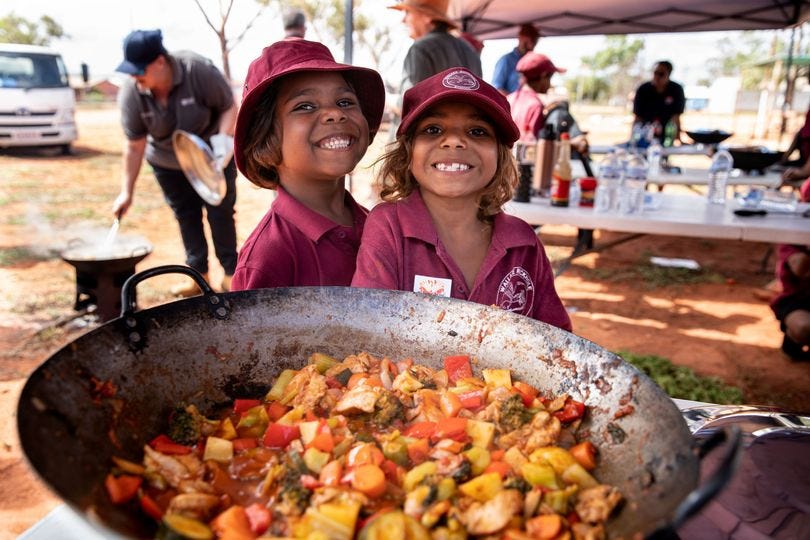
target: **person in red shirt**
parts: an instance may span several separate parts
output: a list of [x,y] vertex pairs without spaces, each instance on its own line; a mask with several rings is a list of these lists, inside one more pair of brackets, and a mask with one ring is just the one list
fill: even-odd
[[[778,245],[777,254],[776,276],[781,285],[781,291],[771,303],[771,307],[784,333],[782,349],[787,355],[796,360],[810,360],[810,246],[792,245]],[[810,200],[810,180],[805,180],[800,189],[801,201],[806,202]]]
[[349,285],[355,268],[355,259],[367,213],[345,189],[345,175],[354,169],[365,153],[381,122],[385,93],[381,76],[374,70],[336,63],[328,49],[319,43],[299,39],[279,41],[265,48],[249,67],[235,130],[234,155],[238,169],[252,182],[261,187],[277,190],[277,195],[270,209],[248,238],[240,251],[231,286],[235,290],[289,286],[308,286]]
[[403,99],[403,116],[394,148],[383,156],[380,172],[382,202],[370,212],[363,235],[352,286],[401,290],[441,295],[491,305],[534,318],[570,331],[571,322],[554,286],[552,269],[543,247],[529,224],[502,211],[502,205],[510,199],[517,180],[517,173],[510,149],[519,134],[510,114],[508,102],[496,89],[464,68],[451,68],[420,82],[406,92]]

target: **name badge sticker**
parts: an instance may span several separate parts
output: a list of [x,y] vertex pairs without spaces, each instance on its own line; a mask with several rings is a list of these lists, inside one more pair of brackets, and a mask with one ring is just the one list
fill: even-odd
[[429,294],[438,296],[451,297],[452,279],[434,277],[419,275],[415,275],[414,281],[413,292]]

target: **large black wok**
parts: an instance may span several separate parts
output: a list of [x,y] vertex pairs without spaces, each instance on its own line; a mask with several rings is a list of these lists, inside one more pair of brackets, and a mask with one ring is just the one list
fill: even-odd
[[[439,367],[444,355],[463,353],[477,358],[476,369],[495,366],[510,368],[518,377],[552,395],[567,393],[591,406],[584,426],[600,449],[599,479],[619,487],[627,502],[609,526],[610,537],[629,537],[638,532],[646,534],[671,519],[677,506],[697,484],[698,464],[689,430],[674,403],[651,380],[613,354],[588,341],[548,325],[492,307],[455,300],[412,293],[334,287],[273,289],[216,294],[199,278],[204,295],[133,313],[131,297],[122,300],[126,313],[60,349],[31,375],[21,394],[18,411],[18,428],[24,453],[44,481],[70,505],[89,519],[126,535],[142,537],[154,533],[148,518],[138,519],[138,512],[110,505],[101,484],[114,455],[140,461],[144,443],[163,430],[170,410],[178,403],[195,403],[205,414],[238,397],[262,396],[281,369],[301,366],[314,350],[340,357],[363,350],[395,358],[410,358]],[[122,294],[130,296],[136,282],[166,270],[151,269],[131,277]]]

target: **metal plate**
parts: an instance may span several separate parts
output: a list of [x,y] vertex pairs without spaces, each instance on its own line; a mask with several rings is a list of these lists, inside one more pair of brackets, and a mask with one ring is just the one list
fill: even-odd
[[206,142],[194,134],[181,130],[175,130],[172,139],[174,150],[180,166],[194,189],[205,202],[216,207],[222,202],[226,192],[226,181],[223,173],[217,166],[213,152]]

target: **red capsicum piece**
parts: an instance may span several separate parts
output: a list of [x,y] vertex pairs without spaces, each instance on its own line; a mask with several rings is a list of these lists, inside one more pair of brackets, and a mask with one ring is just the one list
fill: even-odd
[[287,445],[294,440],[300,437],[300,431],[298,425],[285,425],[276,423],[272,423],[268,425],[263,438],[264,447],[286,448]]
[[521,381],[513,382],[513,387],[519,394],[523,402],[524,406],[529,407],[533,404],[534,398],[538,395],[539,391],[535,388]]
[[257,535],[262,535],[267,531],[272,521],[272,514],[266,507],[258,503],[254,503],[244,509],[252,532]]
[[235,399],[233,409],[234,414],[240,415],[245,412],[254,407],[261,405],[261,401],[257,399]]
[[182,455],[192,453],[192,447],[176,443],[165,434],[161,434],[154,438],[149,444],[153,449],[161,453],[169,455]]
[[435,432],[437,424],[435,422],[425,421],[413,423],[404,430],[403,435],[408,437],[419,438],[428,438]]
[[105,479],[105,487],[110,499],[113,504],[123,504],[133,499],[141,485],[143,480],[140,476],[128,475],[124,475],[116,476],[109,473]]
[[448,356],[444,358],[444,368],[448,375],[449,381],[454,384],[457,381],[464,378],[468,378],[473,376],[472,369],[469,356],[465,355],[460,355],[456,356]]
[[553,413],[555,417],[563,423],[571,422],[580,418],[583,416],[585,409],[585,404],[568,397],[565,402],[563,408]]
[[161,521],[163,517],[163,511],[154,499],[147,495],[142,495],[139,500],[142,511],[157,521]]
[[467,420],[466,418],[453,417],[448,417],[439,421],[436,426],[436,429],[431,438],[434,440],[440,440],[446,438],[456,440],[464,440],[467,436],[466,432]]
[[475,410],[483,406],[485,399],[483,390],[473,390],[473,391],[462,393],[458,396],[461,402],[462,407],[466,409]]

